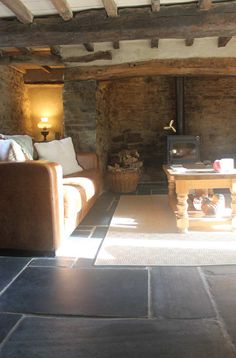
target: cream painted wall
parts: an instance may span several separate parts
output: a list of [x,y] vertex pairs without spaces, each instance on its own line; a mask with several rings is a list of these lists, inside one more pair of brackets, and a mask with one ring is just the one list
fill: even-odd
[[52,127],[48,136],[47,135],[47,140],[51,140],[55,139],[55,134],[59,132],[62,137],[64,133],[63,116],[63,108],[62,95],[63,85],[54,84],[52,85],[46,84],[48,85],[27,85],[29,99],[30,105],[32,128],[32,134],[35,140],[44,140],[37,125],[41,117],[48,117],[50,123]]

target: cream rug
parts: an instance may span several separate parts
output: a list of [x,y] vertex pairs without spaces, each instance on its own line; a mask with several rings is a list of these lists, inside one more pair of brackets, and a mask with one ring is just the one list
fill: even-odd
[[95,265],[129,265],[146,266],[188,266],[236,264],[236,233],[228,231],[214,232],[207,232],[197,231],[184,234],[177,233],[175,216],[168,204],[168,197],[165,195],[140,196],[126,195],[121,197],[112,219],[110,227],[99,251],[96,260]]

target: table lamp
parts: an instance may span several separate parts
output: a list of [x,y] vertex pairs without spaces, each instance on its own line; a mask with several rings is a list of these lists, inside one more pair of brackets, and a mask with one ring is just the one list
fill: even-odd
[[44,139],[45,142],[46,140],[46,138],[49,133],[49,128],[51,128],[51,124],[48,122],[48,118],[44,117],[43,116],[38,124],[37,123],[38,128],[42,129],[41,134],[43,135]]

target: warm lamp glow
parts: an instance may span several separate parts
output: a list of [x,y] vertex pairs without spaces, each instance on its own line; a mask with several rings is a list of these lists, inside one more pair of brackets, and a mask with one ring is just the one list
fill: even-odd
[[46,117],[42,117],[39,123],[37,124],[38,128],[42,129],[41,134],[43,135],[44,139],[45,142],[46,140],[46,138],[49,133],[49,128],[51,128],[51,124],[48,122],[48,118]]
[[37,124],[38,128],[42,128],[46,130],[50,128],[51,128],[51,124],[48,122],[48,118],[46,117],[42,117],[39,123]]

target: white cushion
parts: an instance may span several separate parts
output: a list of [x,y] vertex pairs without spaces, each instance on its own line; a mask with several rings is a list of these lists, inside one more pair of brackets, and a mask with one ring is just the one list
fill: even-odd
[[20,145],[18,143],[11,139],[7,139],[9,140],[0,140],[0,160],[7,161],[24,161],[27,159],[26,158],[22,150]]
[[49,142],[36,143],[34,144],[39,156],[39,159],[42,159],[58,163],[62,166],[63,170],[63,175],[68,175],[83,170],[82,166],[79,166],[77,161],[72,139],[70,137],[60,140],[56,140]]

